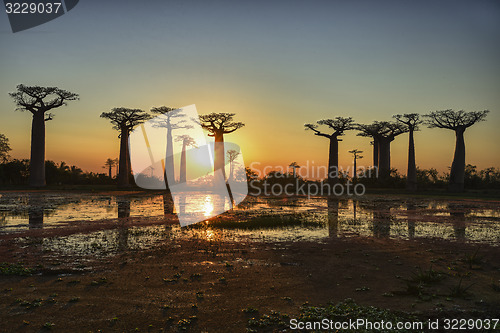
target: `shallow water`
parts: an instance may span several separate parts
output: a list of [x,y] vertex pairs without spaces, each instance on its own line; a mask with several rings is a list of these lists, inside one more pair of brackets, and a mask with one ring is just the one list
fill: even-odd
[[[203,222],[184,229],[177,225],[121,228],[54,238],[45,238],[35,245],[47,249],[57,249],[62,252],[111,254],[122,250],[146,248],[176,238],[198,238],[212,240],[271,241],[298,240],[322,241],[331,237],[366,237],[411,239],[426,238],[446,239],[452,241],[482,243],[498,245],[500,241],[500,207],[498,203],[481,201],[413,199],[382,196],[365,196],[355,199],[329,199],[322,197],[308,198],[248,198],[236,208],[227,213],[236,223],[226,226],[217,222]],[[127,217],[144,217],[161,216],[174,208],[167,205],[162,194],[137,193],[130,195],[109,195],[41,192],[37,193],[0,193],[0,233],[7,233],[31,228],[56,227],[63,224],[106,219],[119,219]],[[192,195],[188,202],[192,204],[181,208],[193,212],[211,211],[210,203],[216,201],[204,194]],[[263,221],[279,221],[276,226],[265,223],[259,225]],[[173,211],[179,208],[178,202]],[[229,207],[226,201],[225,208]]]

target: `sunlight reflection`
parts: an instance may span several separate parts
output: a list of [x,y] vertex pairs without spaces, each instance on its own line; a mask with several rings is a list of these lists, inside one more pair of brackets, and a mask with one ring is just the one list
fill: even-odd
[[214,205],[211,196],[206,196],[205,199],[203,206],[203,208],[204,216],[208,217],[211,216],[212,213],[214,209]]

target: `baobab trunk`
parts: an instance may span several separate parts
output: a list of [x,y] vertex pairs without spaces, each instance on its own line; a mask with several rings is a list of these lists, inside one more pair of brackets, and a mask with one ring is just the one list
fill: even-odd
[[410,128],[409,135],[409,141],[408,160],[407,175],[406,188],[411,191],[416,191],[417,187],[417,183],[416,166],[415,158],[414,135],[414,131]]
[[31,146],[30,167],[30,177],[29,182],[30,186],[34,186],[39,187],[46,185],[45,176],[45,116],[43,112],[38,112],[33,115],[32,124]]
[[120,142],[120,150],[119,163],[118,182],[118,186],[129,186],[129,174],[130,170],[129,165],[130,167],[129,160],[129,151],[128,147],[129,139],[128,141],[129,135],[128,129],[123,129],[123,127],[121,131]]
[[224,181],[225,181],[225,162],[224,143],[223,132],[221,131],[217,131],[214,136],[215,140],[214,147],[214,172],[218,171],[216,170],[221,170]]
[[180,166],[180,183],[186,183],[187,179],[187,174],[186,155],[186,147],[187,145],[184,141],[183,143],[181,155]]
[[169,182],[174,185],[175,181],[174,162],[173,149],[172,135],[172,131],[171,127],[167,127],[166,148],[165,167],[166,185],[168,189],[169,187]]
[[383,138],[378,140],[379,144],[379,149],[378,147],[379,153],[378,163],[379,165],[379,174],[382,181],[387,179],[390,175],[391,164],[390,159],[390,146],[391,140],[389,139]]
[[373,165],[374,169],[376,166],[378,169],[379,165],[379,144],[378,139],[374,138],[373,141]]
[[450,172],[449,185],[449,190],[455,192],[460,192],[464,190],[465,163],[465,155],[464,128],[457,128],[455,132],[456,134],[456,144],[454,156]]
[[112,166],[110,163],[108,172],[109,174],[109,178],[112,178]]
[[329,154],[328,175],[328,181],[330,184],[334,184],[338,179],[338,140],[336,136],[331,136],[330,139]]

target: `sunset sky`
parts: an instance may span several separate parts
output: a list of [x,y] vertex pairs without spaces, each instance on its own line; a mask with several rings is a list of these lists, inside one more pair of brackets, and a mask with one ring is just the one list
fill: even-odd
[[[225,138],[241,146],[247,166],[258,161],[261,166],[283,166],[291,163],[327,165],[328,141],[304,129],[303,124],[338,116],[352,116],[356,122],[369,123],[375,120],[390,120],[392,115],[400,113],[422,113],[449,108],[470,111],[490,109],[487,120],[466,130],[466,161],[480,168],[500,167],[500,42],[500,1],[132,1],[94,1],[82,0],[73,10],[59,18],[35,28],[12,34],[5,12],[0,15],[0,132],[9,138],[14,158],[29,158],[31,117],[29,113],[14,112],[15,106],[8,95],[17,84],[55,86],[78,93],[81,99],[54,111],[54,120],[47,122],[46,159],[78,165],[86,171],[105,172],[101,167],[107,157],[118,157],[118,134],[100,114],[114,107],[149,108],[163,105],[180,107],[195,104],[199,113],[233,112],[246,126]],[[452,164],[455,137],[451,130],[422,128],[415,136],[417,165],[422,168],[434,167],[443,172]],[[353,162],[348,151],[356,148],[366,152],[358,165],[371,165],[370,139],[356,136],[356,131],[350,131],[339,145],[339,164],[347,168]],[[406,172],[408,136],[403,134],[392,143],[392,164],[402,173]]]

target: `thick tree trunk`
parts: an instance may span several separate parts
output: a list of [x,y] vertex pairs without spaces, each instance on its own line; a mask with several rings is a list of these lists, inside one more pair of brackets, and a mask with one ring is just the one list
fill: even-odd
[[456,143],[454,157],[450,172],[449,185],[449,190],[455,192],[460,192],[464,190],[465,163],[465,155],[464,128],[457,128],[455,132],[456,134]]
[[415,156],[414,135],[414,131],[410,128],[409,135],[409,141],[408,160],[407,175],[406,188],[411,191],[416,191],[417,187],[417,180],[416,167]]
[[187,174],[186,155],[186,143],[183,143],[181,155],[180,166],[180,179],[179,177],[180,183],[186,183],[187,179]]
[[338,140],[336,136],[331,136],[330,139],[329,154],[328,175],[328,181],[331,185],[332,184],[336,183],[338,180],[338,171],[339,173],[338,166]]
[[108,169],[109,174],[109,178],[112,178],[112,167],[113,166],[109,165],[109,171]]
[[379,156],[378,160],[379,166],[379,175],[382,181],[383,181],[389,178],[390,174],[391,165],[390,150],[390,144],[392,140],[387,138],[381,138],[378,140],[379,146]]
[[224,140],[222,131],[218,132],[216,132],[214,138],[215,138],[214,151],[214,172],[215,172],[220,169],[224,178],[224,182],[225,180],[225,159],[224,144]]
[[373,165],[374,169],[376,166],[378,169],[379,165],[379,144],[378,139],[374,138],[373,139]]
[[121,129],[120,146],[119,166],[118,181],[118,186],[129,186],[129,175],[130,171],[129,156],[128,142],[129,134],[128,129]]
[[30,167],[30,177],[29,182],[30,186],[41,187],[46,185],[45,176],[45,117],[44,113],[39,111],[33,115],[32,124],[31,146]]
[[168,189],[168,183],[176,184],[175,183],[175,178],[173,148],[172,131],[171,127],[167,127],[166,146],[165,169],[166,180],[167,182],[166,184]]

